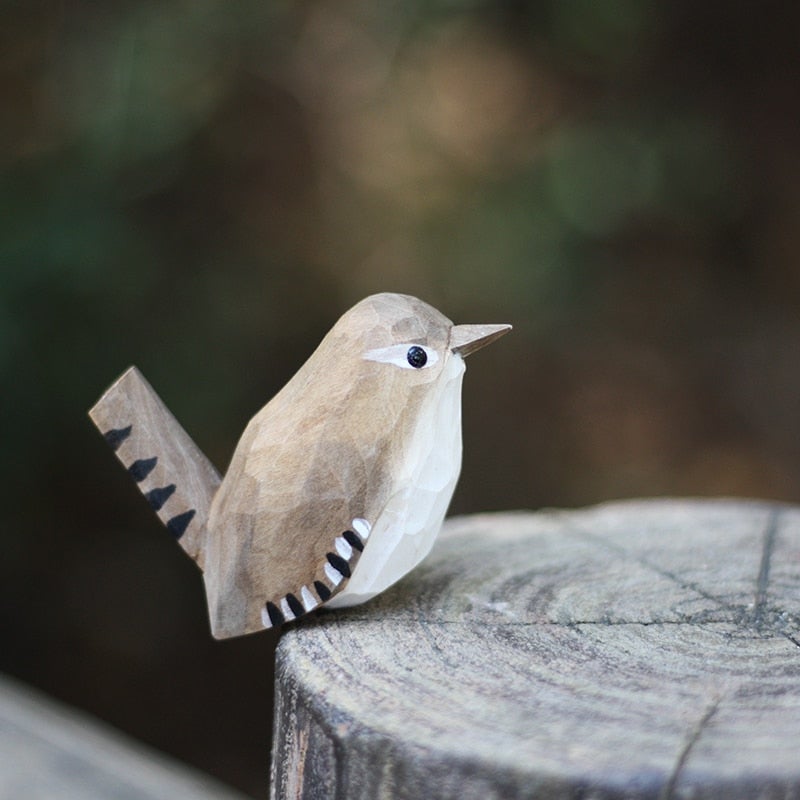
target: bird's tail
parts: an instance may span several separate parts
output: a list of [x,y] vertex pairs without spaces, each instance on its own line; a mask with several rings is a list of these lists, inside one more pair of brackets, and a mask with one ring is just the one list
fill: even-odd
[[220,483],[220,477],[214,467],[175,419],[136,367],[131,367],[110,387],[90,411],[89,415],[161,520],[190,557],[203,569],[207,522],[212,499]]

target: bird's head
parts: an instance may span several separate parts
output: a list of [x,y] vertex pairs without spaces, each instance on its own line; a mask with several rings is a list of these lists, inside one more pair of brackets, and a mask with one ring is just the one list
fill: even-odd
[[364,377],[382,380],[397,387],[417,387],[435,382],[451,358],[461,359],[490,343],[511,330],[511,325],[456,325],[432,306],[416,298],[401,294],[383,293],[367,297],[343,315],[328,335],[334,348],[347,350],[347,360]]
[[[448,385],[457,391],[461,382],[450,380],[463,374],[464,358],[512,329],[510,325],[456,325],[432,306],[416,298],[401,294],[383,293],[370,296],[356,304],[339,319],[301,369],[279,395],[282,412],[288,418],[303,418],[303,427],[323,422],[343,425],[348,435],[374,441],[386,436],[389,428],[396,425],[403,430]],[[307,408],[316,410],[308,418]]]

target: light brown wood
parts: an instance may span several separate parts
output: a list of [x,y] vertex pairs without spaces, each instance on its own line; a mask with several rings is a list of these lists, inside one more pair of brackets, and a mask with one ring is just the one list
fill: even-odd
[[645,501],[607,505],[580,511],[485,515],[449,520],[429,560],[391,590],[359,608],[321,614],[317,620],[287,631],[279,644],[275,744],[273,754],[273,799],[308,798],[465,800],[559,798],[800,798],[800,508],[745,501]]
[[[445,358],[428,370],[399,369],[363,359],[364,352],[405,341],[426,345],[445,355],[452,323],[436,310],[415,299],[383,294],[361,302],[342,317],[293,379],[251,421],[241,439],[212,508],[207,558],[216,571],[206,577],[214,635],[221,637],[263,629],[262,610],[267,601],[280,609],[282,599],[290,594],[298,598],[304,585],[320,603],[337,594],[346,584],[334,585],[325,570],[336,539],[345,531],[355,532],[352,520],[362,518],[374,525],[402,473],[404,456],[429,389],[441,372]],[[359,551],[354,547],[349,569],[354,570]]]
[[214,467],[180,425],[136,367],[131,367],[108,389],[89,413],[91,418],[159,517],[189,556],[203,569],[206,529],[212,499],[220,483],[220,477]]
[[440,527],[457,480],[461,461],[460,399],[463,357],[507,333],[509,325],[455,325],[432,306],[407,295],[381,294],[366,298],[343,315],[297,374],[248,424],[222,481],[136,369],[131,367],[89,413],[163,520],[203,570],[213,636],[223,638],[263,630],[297,618],[327,602],[346,604],[361,602],[409,571],[426,555]]

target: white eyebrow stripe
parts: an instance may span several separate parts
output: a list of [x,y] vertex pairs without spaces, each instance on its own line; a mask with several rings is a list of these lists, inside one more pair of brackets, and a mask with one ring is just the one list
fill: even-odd
[[408,363],[407,356],[409,349],[413,347],[420,347],[425,351],[427,358],[427,363],[420,369],[424,369],[433,365],[439,360],[439,355],[433,348],[411,342],[402,344],[392,345],[382,348],[378,348],[366,351],[361,358],[365,360],[391,364],[406,369],[416,369]]

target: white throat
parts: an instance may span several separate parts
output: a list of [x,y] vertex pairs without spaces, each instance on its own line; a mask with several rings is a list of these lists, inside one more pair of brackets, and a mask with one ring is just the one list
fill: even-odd
[[368,542],[351,578],[345,588],[327,603],[328,607],[346,607],[365,602],[397,581],[418,564],[430,551],[439,532],[459,476],[462,452],[461,429],[461,386],[466,364],[461,356],[452,354],[418,414],[418,421],[403,464],[399,470],[384,509],[373,523]]

